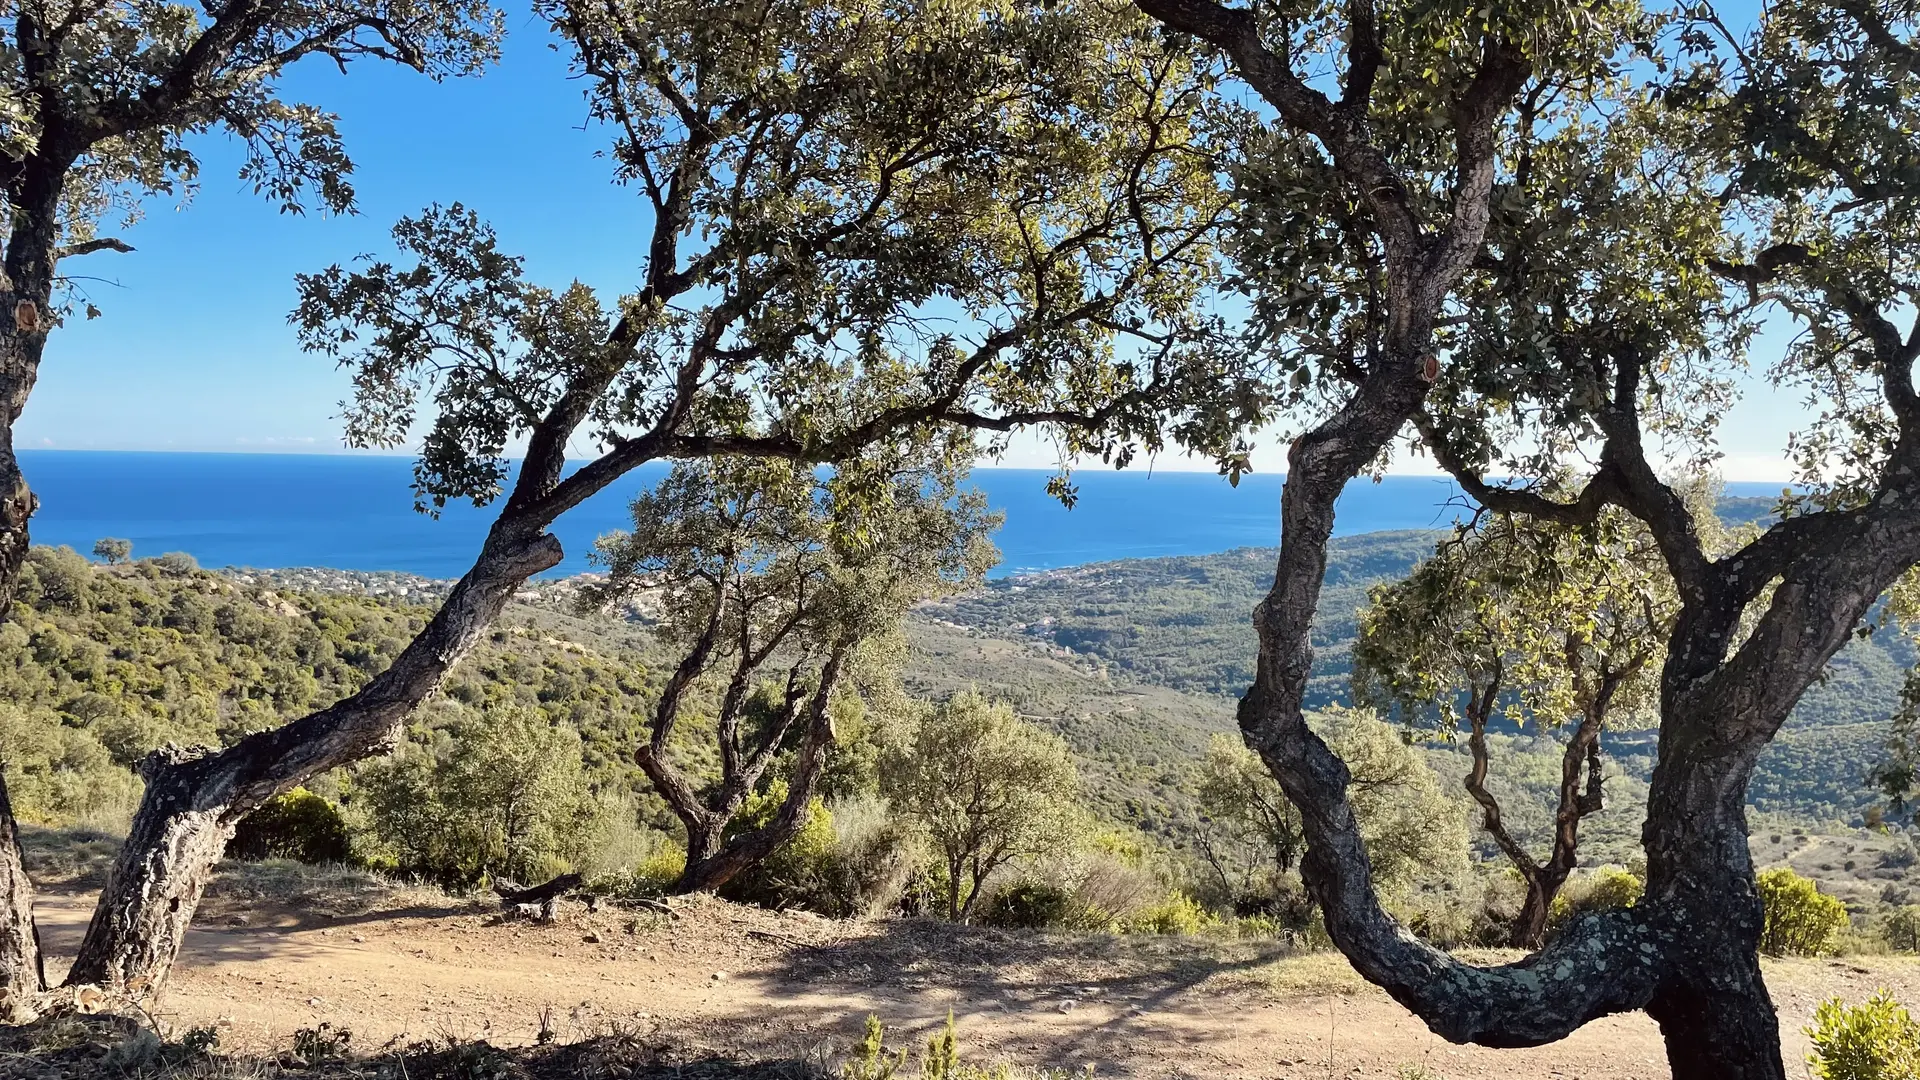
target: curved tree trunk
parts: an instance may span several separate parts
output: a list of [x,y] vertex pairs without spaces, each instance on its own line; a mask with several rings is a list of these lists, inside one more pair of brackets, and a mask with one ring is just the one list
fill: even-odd
[[561,561],[559,542],[543,532],[526,533],[496,526],[474,568],[457,583],[440,611],[388,668],[354,696],[285,726],[253,734],[223,751],[202,754],[172,747],[149,756],[142,768],[148,785],[127,840],[113,866],[68,979],[68,985],[97,985],[134,994],[151,991],[167,976],[210,875],[240,819],[267,800],[325,770],[365,758],[395,743],[411,710],[438,688],[448,671],[471,650],[524,581]]
[[44,962],[32,913],[32,887],[25,870],[3,772],[0,770],[0,1022],[6,1022],[14,1009],[44,989]]
[[[8,619],[30,543],[29,523],[38,503],[22,472],[14,447],[13,428],[27,404],[43,355],[51,317],[50,304],[58,238],[58,213],[68,167],[76,155],[69,152],[63,135],[58,130],[43,132],[40,153],[22,175],[14,201],[14,225],[8,237],[0,295],[0,521],[0,623]],[[33,912],[33,889],[20,856],[14,813],[0,777],[0,999],[43,989],[43,964]]]

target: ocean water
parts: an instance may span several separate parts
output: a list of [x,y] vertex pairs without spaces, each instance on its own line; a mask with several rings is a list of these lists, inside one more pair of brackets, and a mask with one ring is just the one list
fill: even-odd
[[[39,450],[20,454],[30,483],[42,501],[32,527],[34,542],[87,550],[103,535],[130,539],[137,557],[184,550],[206,566],[318,566],[358,570],[394,570],[447,579],[465,573],[493,516],[493,510],[455,504],[436,519],[413,511],[410,458],[381,456],[73,451]],[[1071,511],[1046,496],[1044,470],[975,469],[971,480],[1007,518],[995,541],[1004,554],[997,575],[1124,558],[1206,553],[1277,543],[1281,476],[1245,476],[1237,488],[1208,473],[1086,470],[1075,475],[1081,498]],[[1443,527],[1460,513],[1458,490],[1438,478],[1390,477],[1383,482],[1357,481],[1342,495],[1338,533]],[[554,529],[568,555],[554,575],[587,571],[594,538],[626,526],[629,501],[662,477],[668,466],[657,462],[636,471],[561,519]],[[1777,494],[1778,484],[1734,484],[1728,494]]]

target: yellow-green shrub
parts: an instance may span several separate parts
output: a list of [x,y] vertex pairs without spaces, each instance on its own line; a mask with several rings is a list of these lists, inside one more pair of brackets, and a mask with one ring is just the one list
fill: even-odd
[[1122,933],[1139,934],[1186,934],[1197,933],[1217,923],[1218,918],[1184,893],[1174,893],[1164,901],[1122,921],[1118,927]]
[[1783,867],[1759,873],[1756,884],[1763,904],[1764,922],[1759,951],[1773,956],[1819,956],[1833,953],[1840,935],[1850,924],[1846,907],[1837,899],[1820,893],[1815,882]]
[[1592,874],[1568,883],[1554,899],[1549,911],[1549,927],[1562,927],[1576,915],[1627,908],[1636,905],[1644,893],[1644,883],[1627,869],[1609,866],[1600,868]]
[[241,821],[226,849],[228,857],[254,861],[272,858],[284,858],[311,864],[348,862],[350,857],[350,838],[347,824],[338,806],[329,800],[302,787],[296,787],[268,801]]
[[1823,1080],[1920,1080],[1920,1026],[1884,989],[1860,1006],[1847,1006],[1837,999],[1826,1001],[1816,1009],[1813,1025],[1806,1030],[1813,1044],[1813,1054],[1808,1058],[1814,1076]]

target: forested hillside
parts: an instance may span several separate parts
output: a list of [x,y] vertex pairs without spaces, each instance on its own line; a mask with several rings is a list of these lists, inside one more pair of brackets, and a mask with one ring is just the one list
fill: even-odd
[[[979,634],[1034,643],[1069,661],[1099,664],[1115,681],[1134,681],[1195,694],[1237,696],[1251,680],[1254,640],[1250,612],[1270,583],[1275,553],[1272,549],[1242,549],[1215,555],[1119,561],[1001,579],[980,592],[928,610],[930,617]],[[1887,720],[1896,706],[1905,670],[1916,659],[1911,642],[1890,628],[1856,639],[1834,661],[1825,680],[1812,689],[1762,758],[1751,789],[1754,807],[1824,821],[1854,821],[1877,797],[1864,779],[1888,735]],[[1324,706],[1348,700],[1356,614],[1366,603],[1370,586],[1401,577],[1433,548],[1438,533],[1397,531],[1336,538],[1330,547],[1326,589],[1317,615],[1315,668],[1309,705]],[[1623,736],[1610,749],[1627,773],[1644,779],[1653,762],[1647,736]],[[1736,521],[1763,515],[1768,500],[1746,499],[1722,503],[1723,516]],[[1128,742],[1164,740],[1165,734],[1117,736]],[[1230,723],[1231,702],[1222,702],[1218,713]]]
[[[164,743],[222,745],[346,694],[383,667],[426,618],[434,583],[317,571],[215,574],[154,560],[109,568],[63,550],[35,549],[12,622],[0,629],[1,715],[15,800],[26,821],[113,825],[128,813],[139,792],[134,765]],[[1197,827],[1196,771],[1212,737],[1233,732],[1233,701],[1252,653],[1248,613],[1271,571],[1271,550],[1245,549],[1215,555],[1115,562],[1005,579],[953,602],[922,607],[910,621],[906,689],[937,701],[971,688],[1010,702],[1021,716],[1066,738],[1081,766],[1089,808],[1183,850]],[[663,663],[644,621],[572,615],[570,582],[531,591],[414,724],[402,755],[321,779],[318,788],[345,801],[369,837],[389,837],[372,855],[395,865],[459,869],[452,850],[473,841],[475,807],[444,806],[423,818],[411,806],[499,798],[470,777],[510,767],[530,733],[552,728],[578,740],[578,767],[528,781],[548,785],[566,822],[530,822],[539,858],[606,863],[643,855],[673,824],[632,759]],[[1753,786],[1753,806],[1818,830],[1856,822],[1875,799],[1863,776],[1880,747],[1911,647],[1885,632],[1849,646],[1763,759]],[[1345,702],[1355,618],[1373,584],[1399,577],[1431,549],[1435,533],[1381,533],[1336,540],[1320,627],[1315,705]],[[1544,837],[1559,766],[1555,738],[1513,731],[1497,734],[1492,782],[1521,836]],[[1653,751],[1651,731],[1609,735],[1610,809],[1588,823],[1589,853],[1599,861],[1632,859]],[[1428,743],[1428,760],[1450,784],[1466,767],[1459,745]],[[676,743],[697,768],[712,751],[690,733]],[[367,815],[392,805],[384,833]]]

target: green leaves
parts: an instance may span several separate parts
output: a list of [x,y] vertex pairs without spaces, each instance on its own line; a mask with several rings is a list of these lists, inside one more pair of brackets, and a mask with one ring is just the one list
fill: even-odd
[[[552,1],[538,8],[573,55],[593,116],[612,133],[616,179],[631,186],[653,230],[643,279],[598,322],[587,294],[538,294],[478,222],[430,210],[396,234],[412,265],[375,259],[302,279],[302,341],[355,369],[354,441],[380,445],[427,424],[420,488],[429,501],[494,496],[506,447],[552,420],[564,386],[587,404],[585,434],[604,448],[629,447],[621,468],[648,455],[767,454],[836,461],[891,431],[943,421],[1004,433],[1024,423],[1054,425],[1063,452],[1121,463],[1175,441],[1226,460],[1244,460],[1243,432],[1266,408],[1242,354],[1223,348],[1207,294],[1218,260],[1213,238],[1228,203],[1201,115],[1205,68],[1159,42],[1132,9],[1089,2],[1043,10],[993,1],[779,0],[739,9],[670,0]],[[459,298],[471,320],[449,316],[447,297]],[[379,325],[371,338],[357,336],[370,313]],[[502,406],[511,390],[528,408]]]
[[309,56],[324,56],[344,69],[354,59],[373,58],[406,64],[437,78],[475,73],[497,56],[502,17],[484,0],[239,0],[200,8],[157,0],[56,0],[17,7],[0,54],[0,197],[11,220],[6,256],[12,287],[42,298],[55,286],[56,262],[110,219],[131,223],[149,197],[189,197],[199,176],[193,138],[223,128],[245,146],[238,178],[286,212],[301,213],[312,207],[343,214],[353,211],[352,168],[331,112],[279,96],[279,79],[288,67]]

